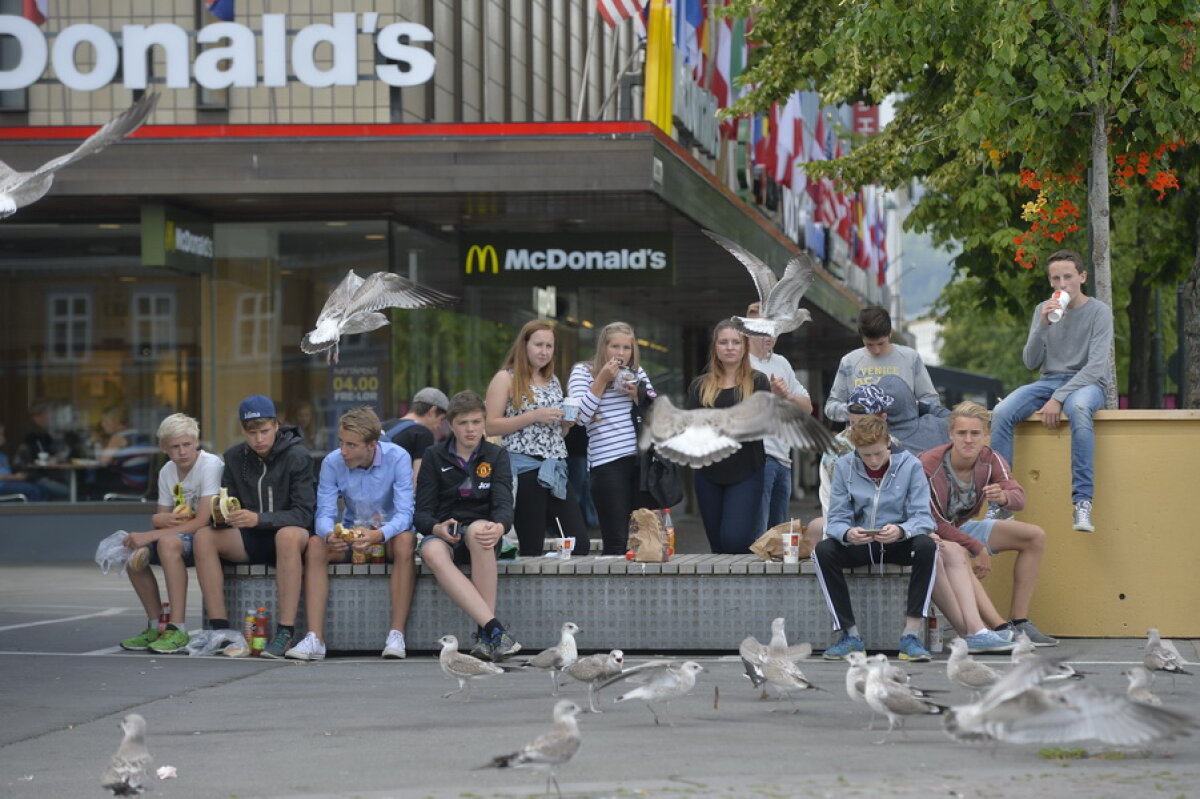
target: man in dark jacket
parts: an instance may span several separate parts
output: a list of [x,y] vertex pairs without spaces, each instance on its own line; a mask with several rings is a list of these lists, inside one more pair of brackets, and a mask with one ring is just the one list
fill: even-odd
[[204,527],[196,533],[194,548],[197,576],[212,629],[229,628],[223,590],[222,560],[235,563],[274,564],[276,568],[278,626],[275,634],[262,653],[263,657],[282,658],[292,642],[302,582],[302,558],[314,519],[315,497],[312,461],[309,451],[301,445],[302,435],[294,426],[280,426],[273,401],[263,395],[251,395],[239,405],[239,415],[245,440],[225,451],[222,488],[240,501],[241,508],[226,514],[223,526]]
[[[485,440],[485,404],[476,392],[462,391],[450,399],[447,416],[453,436],[426,449],[416,488],[414,527],[423,537],[418,549],[422,559],[430,567],[443,591],[479,625],[472,654],[486,660],[504,660],[522,648],[495,616],[497,580],[496,554],[501,538],[513,522],[512,471],[507,451]],[[465,561],[471,564],[470,579],[456,567]]]

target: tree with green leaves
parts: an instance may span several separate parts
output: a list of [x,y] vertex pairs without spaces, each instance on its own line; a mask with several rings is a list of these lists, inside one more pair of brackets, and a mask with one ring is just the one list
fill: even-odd
[[[758,46],[742,80],[750,89],[733,109],[736,114],[764,108],[799,87],[816,86],[827,103],[878,102],[891,93],[899,97],[893,122],[841,160],[823,165],[854,184],[876,181],[895,187],[919,178],[929,190],[910,216],[908,226],[933,233],[935,242],[960,241],[964,252],[955,265],[960,274],[979,279],[983,306],[1028,309],[1032,298],[1046,295],[1045,280],[1031,281],[1012,262],[1016,250],[1037,221],[1027,224],[1034,187],[1086,189],[1087,224],[1051,228],[1055,244],[1085,250],[1090,230],[1091,272],[1097,299],[1113,305],[1110,239],[1113,155],[1155,151],[1165,142],[1194,141],[1200,133],[1200,84],[1193,63],[1199,4],[1194,0],[1060,0],[1029,0],[1019,3],[974,3],[961,0],[895,0],[834,4],[804,0],[733,0],[729,12],[754,17],[749,39]],[[1110,407],[1115,406],[1116,380],[1110,379]]]

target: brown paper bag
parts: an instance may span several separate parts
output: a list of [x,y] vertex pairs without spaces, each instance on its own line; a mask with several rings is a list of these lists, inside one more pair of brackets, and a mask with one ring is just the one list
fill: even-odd
[[657,513],[648,509],[640,508],[633,511],[630,518],[628,547],[634,553],[635,562],[666,562],[668,558],[668,539]]
[[802,523],[798,520],[792,520],[769,529],[752,544],[750,548],[752,553],[759,555],[763,560],[783,560],[783,549],[781,534],[785,532],[795,532],[800,534],[799,556],[801,560],[809,558],[812,552],[812,544],[803,534]]

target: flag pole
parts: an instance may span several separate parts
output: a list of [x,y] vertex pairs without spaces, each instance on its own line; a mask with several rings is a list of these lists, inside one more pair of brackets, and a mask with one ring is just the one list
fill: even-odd
[[585,57],[582,74],[575,120],[582,121],[585,102],[594,52],[594,45],[601,22],[601,18],[597,8],[594,4],[590,4],[594,18],[585,53]]

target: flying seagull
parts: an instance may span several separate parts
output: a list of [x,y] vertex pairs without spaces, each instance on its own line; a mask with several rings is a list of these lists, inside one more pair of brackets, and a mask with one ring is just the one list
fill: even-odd
[[116,796],[132,796],[142,793],[145,789],[143,784],[152,763],[152,759],[145,745],[146,722],[142,716],[133,712],[124,717],[120,725],[124,738],[101,778],[102,787],[112,792]]
[[35,202],[44,196],[50,189],[57,171],[88,156],[99,152],[129,135],[142,125],[157,103],[159,95],[147,93],[120,114],[100,128],[70,152],[52,159],[31,172],[18,172],[0,160],[0,219],[12,215],[19,209]]
[[527,768],[545,772],[547,776],[546,789],[547,795],[552,782],[558,797],[562,796],[556,777],[558,767],[567,762],[576,754],[581,744],[581,737],[575,716],[582,711],[580,707],[570,700],[559,700],[555,705],[553,711],[554,726],[551,731],[538,737],[517,752],[497,757],[480,768]]
[[429,288],[421,286],[399,275],[388,272],[375,272],[363,280],[351,269],[325,302],[313,329],[303,337],[300,347],[305,354],[327,353],[327,361],[338,362],[338,344],[341,336],[369,332],[390,323],[380,310],[391,307],[414,309],[451,302],[456,298]]
[[760,318],[733,317],[740,331],[747,335],[776,337],[796,329],[812,318],[809,311],[798,307],[801,298],[815,280],[815,260],[807,252],[790,259],[785,268],[783,278],[777,279],[773,271],[763,261],[732,241],[709,230],[704,230],[706,235],[724,248],[746,267],[756,287],[760,302]]
[[652,444],[660,456],[680,465],[698,468],[723,460],[741,448],[742,442],[774,436],[782,440],[787,446],[809,451],[824,451],[832,446],[832,436],[822,424],[794,404],[765,391],[755,391],[750,397],[731,407],[684,410],[675,407],[667,397],[660,395],[652,404],[639,441],[640,449],[647,450]]

